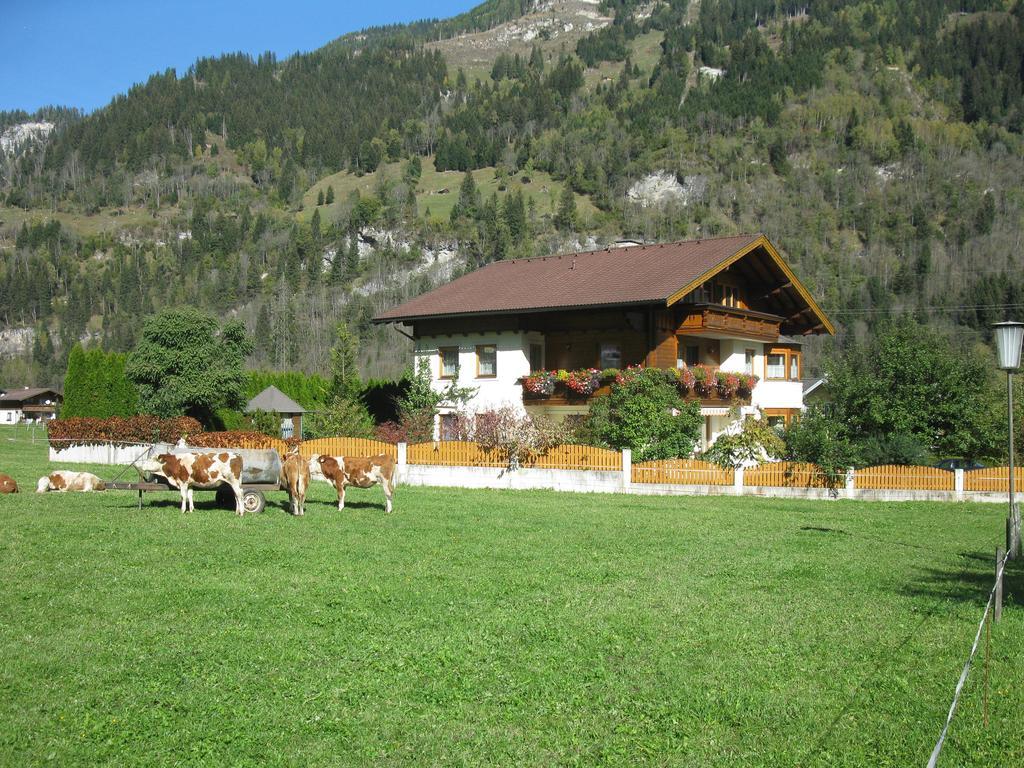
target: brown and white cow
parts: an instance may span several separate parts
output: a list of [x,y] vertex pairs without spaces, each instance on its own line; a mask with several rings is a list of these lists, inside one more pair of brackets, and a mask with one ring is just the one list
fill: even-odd
[[138,463],[140,473],[149,473],[166,478],[171,486],[179,489],[181,494],[181,510],[194,512],[193,488],[214,489],[223,483],[231,487],[236,498],[236,514],[244,516],[242,481],[243,460],[238,454],[228,451],[203,452],[165,453]]
[[297,448],[293,448],[288,454],[282,464],[280,483],[288,492],[293,515],[304,516],[304,502],[311,476],[309,462],[299,454]]
[[317,459],[320,472],[338,491],[338,510],[344,510],[345,487],[351,486],[362,488],[369,488],[379,483],[384,491],[385,499],[385,512],[390,513],[393,507],[392,500],[395,484],[396,461],[394,457],[384,454],[371,457],[337,457],[321,455]]
[[0,494],[5,494],[18,493],[19,491],[18,485],[14,479],[8,475],[0,473]]
[[102,491],[106,489],[104,483],[99,477],[92,473],[63,470],[56,470],[48,475],[40,478],[37,484],[37,493],[44,493],[48,491],[69,492],[81,492]]

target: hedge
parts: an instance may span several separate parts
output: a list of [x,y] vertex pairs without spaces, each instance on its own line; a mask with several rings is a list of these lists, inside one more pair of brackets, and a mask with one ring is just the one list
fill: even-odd
[[115,442],[131,443],[176,442],[184,436],[188,439],[203,432],[202,425],[192,417],[182,417],[163,419],[153,416],[134,416],[102,418],[81,417],[48,421],[48,436],[51,443],[59,443],[61,447],[72,445],[85,445]]

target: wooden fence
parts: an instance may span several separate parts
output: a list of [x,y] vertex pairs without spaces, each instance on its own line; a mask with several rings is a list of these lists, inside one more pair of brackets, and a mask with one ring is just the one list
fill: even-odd
[[[508,459],[504,450],[487,450],[475,442],[463,441],[442,441],[411,444],[406,451],[408,464],[450,466],[489,467],[499,468],[508,466]],[[558,445],[524,462],[524,466],[532,468],[585,470],[620,471],[622,466],[621,452],[581,445]]]
[[632,483],[660,483],[698,485],[733,485],[735,478],[735,471],[731,468],[723,468],[715,464],[700,460],[684,459],[670,459],[637,463],[632,465]]
[[859,489],[882,490],[930,490],[951,491],[955,490],[955,479],[954,472],[931,467],[917,466],[882,465],[856,470],[854,476],[854,488]]
[[[1009,468],[1005,466],[964,471],[964,491],[970,491],[1008,493],[1009,487]],[[1017,491],[1024,490],[1024,468],[1014,467],[1015,487]]]
[[397,448],[395,444],[370,439],[347,437],[329,437],[309,440],[301,442],[299,450],[301,455],[308,458],[312,456],[321,454],[335,456],[365,456],[388,455],[397,459]]
[[[958,492],[955,472],[926,466],[883,465],[857,469],[853,473],[854,490],[931,491]],[[737,481],[735,470],[696,459],[671,459],[634,463],[631,469],[632,483],[731,486]],[[505,468],[509,465],[505,450],[488,450],[471,441],[439,441],[407,445],[407,463],[417,465]],[[528,468],[618,472],[622,470],[623,458],[620,452],[590,446],[568,444],[555,446],[522,462]],[[825,471],[813,464],[778,461],[743,470],[742,485],[746,487],[823,488],[830,486]],[[299,444],[300,455],[308,457],[318,454],[349,456],[370,456],[383,454],[398,458],[398,448],[395,444],[369,439],[346,437],[331,437],[304,441]],[[195,443],[198,447],[256,449],[275,449],[283,455],[288,451],[288,444],[279,438],[264,436],[241,437],[230,435],[231,445],[224,445],[228,434],[206,433],[208,440],[197,434]],[[1008,467],[994,467],[963,472],[962,491],[969,492],[1008,493]],[[1015,470],[1016,487],[1024,495],[1024,466]],[[846,488],[846,476],[834,477],[834,487]]]
[[497,451],[485,451],[476,442],[462,441],[440,441],[409,444],[407,451],[407,460],[409,464],[448,466],[489,467],[502,467],[507,465],[507,460]]
[[745,471],[743,480],[745,486],[808,488],[823,488],[829,485],[826,474],[816,465],[807,463],[787,462],[777,462],[760,465]]

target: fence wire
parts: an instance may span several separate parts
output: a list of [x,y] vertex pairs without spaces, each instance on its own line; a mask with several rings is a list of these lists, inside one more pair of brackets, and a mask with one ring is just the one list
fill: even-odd
[[970,652],[957,683],[952,701],[943,727],[938,740],[927,764],[927,768],[935,768],[949,729],[957,709],[960,697],[971,668],[974,657],[978,649],[982,633],[987,619],[992,606],[997,587],[1002,579],[1006,564],[1009,558],[1008,551],[999,565],[995,582],[991,590]]

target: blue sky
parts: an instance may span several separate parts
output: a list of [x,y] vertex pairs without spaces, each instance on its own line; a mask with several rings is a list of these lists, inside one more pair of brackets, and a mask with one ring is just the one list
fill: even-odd
[[30,112],[49,103],[77,107],[90,111],[108,103],[115,94],[125,92],[131,85],[174,66],[180,76],[197,58],[242,50],[256,55],[271,49],[280,59],[297,51],[312,50],[343,34],[369,26],[415,20],[426,17],[446,18],[475,6],[474,0],[442,0],[427,3],[408,0],[374,0],[370,2],[348,2],[344,0],[227,0],[166,0],[0,0],[0,110],[23,109]]

